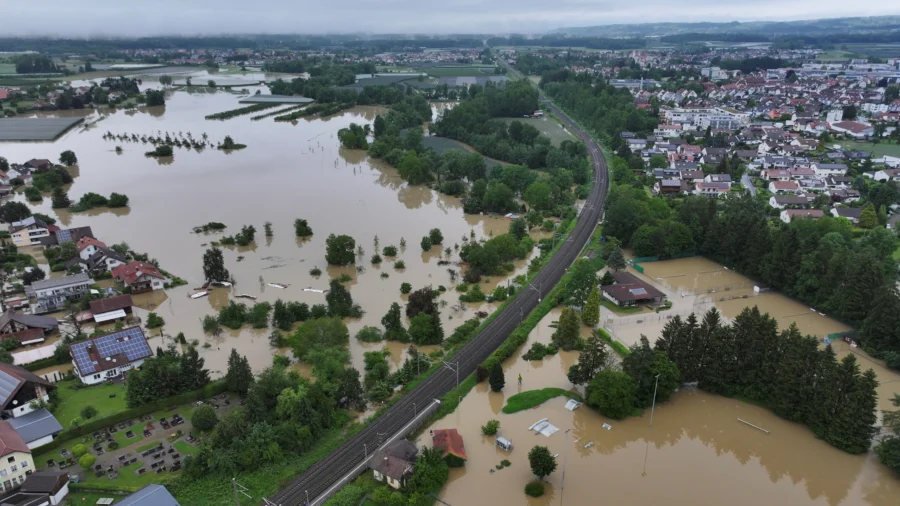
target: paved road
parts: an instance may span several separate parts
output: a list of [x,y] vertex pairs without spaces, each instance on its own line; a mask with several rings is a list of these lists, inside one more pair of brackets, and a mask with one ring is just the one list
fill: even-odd
[[[311,506],[319,506],[326,498],[320,496],[327,491],[332,493],[334,486],[344,475],[364,461],[365,453],[364,444],[371,450],[397,432],[414,418],[414,404],[420,408],[443,396],[456,386],[457,374],[448,368],[441,368],[405,395],[388,410],[326,457],[316,463],[294,481],[276,494],[271,501],[282,506],[303,506],[309,496]],[[552,103],[542,98],[545,107],[554,112],[587,146],[596,178],[596,182],[574,230],[567,240],[531,283],[536,287],[541,287],[543,296],[556,285],[590,239],[604,208],[608,185],[608,171],[606,162],[597,143],[584,132]],[[454,358],[458,362],[459,378],[467,377],[500,346],[520,322],[521,314],[528,314],[540,303],[537,289],[526,289],[521,292],[481,333],[461,348]]]

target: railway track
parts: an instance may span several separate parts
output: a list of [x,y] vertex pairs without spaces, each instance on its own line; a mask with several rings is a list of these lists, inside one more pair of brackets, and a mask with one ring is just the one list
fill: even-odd
[[[541,100],[545,107],[553,111],[570,130],[587,146],[595,175],[595,183],[573,232],[531,283],[544,291],[529,288],[524,290],[479,334],[459,350],[455,356],[460,378],[467,377],[502,344],[520,322],[521,314],[530,313],[544,296],[557,284],[588,242],[597,224],[605,203],[608,186],[608,167],[598,144],[564,113],[543,96]],[[271,498],[270,502],[282,506],[305,506],[309,497],[309,506],[321,506],[318,498],[365,459],[366,447],[374,449],[412,420],[415,415],[415,405],[425,406],[446,394],[456,386],[457,373],[445,367],[438,370],[405,395],[380,416],[326,457],[317,462],[301,475]]]

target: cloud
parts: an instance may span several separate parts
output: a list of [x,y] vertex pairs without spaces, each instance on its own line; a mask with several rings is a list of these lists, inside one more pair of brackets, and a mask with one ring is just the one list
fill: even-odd
[[641,2],[626,2],[607,0],[490,0],[403,1],[397,0],[330,0],[323,2],[276,0],[158,0],[152,1],[92,0],[86,3],[67,0],[42,0],[23,2],[8,0],[0,4],[4,36],[123,36],[258,33],[300,33],[311,34],[334,33],[536,33],[562,27],[625,23],[772,20],[784,20],[852,16],[876,16],[899,12],[890,2],[851,3],[834,0],[749,0],[725,2],[717,0],[648,0]]

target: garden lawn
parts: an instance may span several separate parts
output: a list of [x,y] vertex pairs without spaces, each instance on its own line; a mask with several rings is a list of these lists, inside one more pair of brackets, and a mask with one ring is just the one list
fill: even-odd
[[[96,417],[101,418],[116,414],[127,409],[124,384],[99,385],[82,388],[77,390],[70,387],[81,384],[78,379],[62,381],[56,384],[59,399],[57,407],[52,413],[64,428],[70,427],[73,420],[80,417],[80,410],[87,405],[93,405],[98,411]],[[109,396],[115,393],[115,397]]]
[[615,313],[622,314],[630,314],[639,313],[645,310],[642,306],[620,307],[610,301],[606,299],[601,299],[601,305],[606,308]]
[[867,142],[837,140],[833,143],[840,145],[842,149],[848,149],[864,151],[877,158],[887,155],[888,156],[900,157],[900,144],[890,143],[883,141],[878,144]]
[[83,505],[92,506],[96,505],[98,500],[105,498],[114,498],[113,505],[125,496],[110,493],[86,492],[72,491],[68,496],[68,504],[75,505]]
[[526,391],[514,395],[508,398],[506,405],[502,408],[502,412],[506,414],[510,414],[514,413],[535,407],[553,398],[560,396],[564,396],[582,401],[581,397],[578,393],[568,391],[558,388],[545,388],[543,389]]
[[173,445],[180,454],[185,455],[191,455],[196,453],[200,450],[198,448],[190,444],[185,441],[179,440]]

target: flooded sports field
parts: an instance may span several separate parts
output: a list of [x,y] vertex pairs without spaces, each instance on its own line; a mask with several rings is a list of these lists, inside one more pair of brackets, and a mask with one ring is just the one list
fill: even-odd
[[[457,428],[463,437],[468,458],[465,468],[453,469],[440,498],[450,504],[579,505],[609,504],[624,505],[668,504],[690,506],[701,504],[756,505],[888,506],[896,504],[900,493],[900,481],[871,454],[856,457],[840,451],[815,438],[807,428],[782,420],[766,409],[692,389],[684,389],[656,407],[651,428],[648,413],[621,421],[607,419],[584,405],[572,412],[564,409],[565,399],[559,396],[533,409],[508,415],[500,412],[508,397],[522,391],[545,387],[572,388],[565,375],[577,358],[576,352],[563,352],[539,362],[524,361],[520,356],[535,342],[549,343],[559,311],[553,311],[544,318],[518,353],[503,363],[507,386],[500,393],[491,392],[486,381],[478,386],[463,399],[459,409],[428,428]],[[546,445],[557,457],[558,469],[547,478],[548,487],[543,498],[528,498],[522,490],[533,477],[526,454],[535,445]],[[514,443],[511,453],[496,448],[493,437],[482,436],[479,427],[491,418],[501,421],[500,434]],[[548,437],[529,431],[530,425],[545,417],[560,430]],[[737,421],[738,417],[767,430],[769,435]],[[493,467],[508,458],[512,465],[499,471]],[[431,445],[427,429],[418,442]],[[519,373],[523,378],[523,386],[516,384]]]
[[[57,159],[62,150],[73,149],[80,163],[71,169],[75,178],[67,193],[74,202],[85,193],[126,193],[130,207],[118,210],[98,209],[81,213],[52,209],[49,194],[32,209],[56,218],[62,227],[91,226],[96,237],[110,245],[122,242],[158,261],[163,269],[188,281],[187,286],[135,296],[138,317],[152,310],[165,319],[164,334],[175,337],[179,332],[210,346],[198,348],[211,370],[223,374],[231,347],[246,355],[256,372],[270,364],[277,350],[269,345],[270,329],[226,330],[218,339],[203,334],[200,320],[242,293],[270,302],[280,299],[314,304],[325,303],[325,294],[304,289],[327,290],[329,279],[346,274],[353,278],[346,286],[366,314],[360,319],[347,321],[352,337],[363,325],[378,325],[392,302],[406,303],[399,286],[407,281],[415,288],[447,286],[441,315],[446,335],[480,310],[492,311],[492,304],[459,305],[448,270],[461,271],[457,265],[438,265],[439,260],[459,261],[456,249],[448,257],[437,246],[424,254],[418,244],[432,227],[443,231],[444,247],[505,233],[510,222],[502,217],[464,215],[459,199],[442,195],[423,186],[408,186],[392,168],[369,158],[365,152],[341,149],[336,132],[351,123],[370,124],[383,107],[358,107],[334,116],[278,123],[271,118],[251,120],[252,113],[225,121],[203,119],[206,115],[238,108],[239,94],[177,91],[168,93],[166,106],[113,112],[65,111],[63,115],[84,115],[87,126],[73,129],[53,143],[0,143],[0,154],[15,163],[35,158]],[[208,297],[192,300],[188,296],[203,283],[202,256],[212,241],[237,233],[244,224],[256,227],[256,241],[245,247],[223,247],[226,266],[237,282],[233,288],[213,288]],[[229,135],[248,148],[237,151],[175,149],[173,157],[154,159],[143,154],[154,148],[149,144],[103,139],[106,133],[118,134],[207,136],[214,144]],[[326,267],[325,240],[330,233],[351,235],[365,252],[356,263],[365,269]],[[377,236],[380,248],[407,242],[396,259],[385,258],[380,267],[370,264]],[[351,338],[352,363],[362,371],[363,351],[382,348],[382,343],[362,344]],[[306,240],[295,237],[293,222],[296,218],[307,219],[315,234]],[[228,225],[223,234],[194,234],[192,228],[214,221]],[[528,269],[524,259],[508,277],[490,279],[482,288],[487,291]],[[390,343],[393,365],[401,363],[406,346]],[[272,222],[273,237],[264,237],[265,222]],[[44,269],[49,269],[39,250],[34,252]],[[316,266],[324,272],[317,278],[308,273]],[[151,346],[165,345],[164,339],[153,337]],[[404,260],[404,269],[395,268],[395,260]],[[282,290],[268,283],[289,285]],[[25,202],[21,194],[13,199]]]

